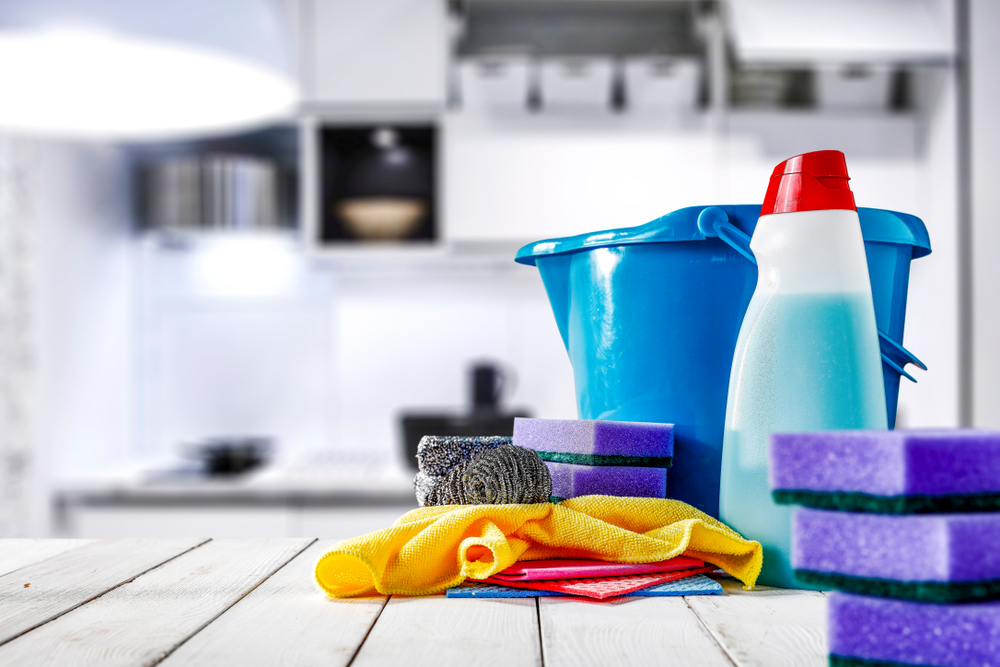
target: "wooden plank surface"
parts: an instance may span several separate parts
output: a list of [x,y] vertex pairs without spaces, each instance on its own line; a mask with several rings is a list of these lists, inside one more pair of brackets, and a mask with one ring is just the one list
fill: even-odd
[[170,667],[219,665],[320,665],[337,667],[382,665],[571,666],[599,665],[792,666],[826,665],[825,593],[763,589],[745,593],[736,581],[722,580],[727,595],[680,598],[633,598],[599,601],[559,599],[448,599],[442,596],[332,600],[313,584],[313,563],[332,543],[280,539],[204,541],[139,539],[81,542],[66,540],[0,540],[0,567],[16,568],[0,577],[0,664],[46,665],[163,665]]
[[571,665],[575,667],[615,665],[654,665],[666,667],[731,667],[731,661],[681,597],[642,598],[634,597],[592,601],[551,598],[539,598],[542,643],[545,666]]
[[400,665],[438,667],[448,666],[477,667],[516,667],[541,665],[536,598],[490,599],[447,598],[442,595],[411,598],[394,596],[388,602],[358,653],[352,667]]
[[163,663],[164,667],[204,667],[231,664],[248,666],[259,665],[322,665],[326,667],[344,667],[350,662],[388,600],[384,596],[343,600],[330,599],[315,583],[313,574],[316,561],[335,541],[321,541],[312,545],[208,626],[181,646]]
[[[207,543],[70,612],[0,646],[0,665],[153,665],[239,600],[254,587],[306,547],[312,539],[219,540]],[[240,641],[240,637],[231,637],[234,646]]]
[[760,588],[751,592],[743,591],[738,581],[726,579],[722,581],[726,594],[722,596],[689,597],[685,599],[734,662],[742,667],[758,666],[763,667],[824,667],[828,664],[826,635],[825,604],[826,596],[823,592]]
[[204,537],[167,540],[128,539],[94,542],[18,569],[0,577],[0,644],[36,626],[71,610],[121,584],[205,542]]
[[93,542],[95,540],[73,539],[47,539],[12,538],[0,540],[0,576],[34,563],[38,562]]

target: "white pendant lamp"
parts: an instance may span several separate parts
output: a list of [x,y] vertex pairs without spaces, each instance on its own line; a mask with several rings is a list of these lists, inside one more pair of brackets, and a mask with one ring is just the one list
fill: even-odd
[[187,136],[244,128],[290,116],[298,97],[288,33],[277,0],[0,0],[0,130],[107,139],[136,139]]

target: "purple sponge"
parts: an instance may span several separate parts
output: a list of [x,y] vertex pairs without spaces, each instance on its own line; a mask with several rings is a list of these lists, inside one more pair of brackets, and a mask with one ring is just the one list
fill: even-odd
[[792,562],[797,580],[823,588],[833,588],[870,595],[934,602],[951,602],[1000,598],[1000,513],[948,514],[909,516],[871,514],[807,509],[797,509],[793,515]]
[[666,468],[608,466],[592,466],[550,462],[546,461],[552,480],[552,496],[563,499],[592,494],[662,498],[666,497]]
[[972,430],[917,430],[913,431],[838,431],[771,435],[769,451],[769,467],[771,486],[776,501],[822,508],[889,513],[1000,511],[1000,432]]
[[890,664],[907,665],[927,665],[945,667],[981,667],[1000,664],[1000,601],[964,604],[931,604],[834,593],[828,599],[828,618],[830,667],[867,666]]
[[667,467],[671,465],[673,453],[673,425],[668,424],[595,420],[566,420],[515,418],[513,444],[535,450],[541,460],[584,465],[650,467]]

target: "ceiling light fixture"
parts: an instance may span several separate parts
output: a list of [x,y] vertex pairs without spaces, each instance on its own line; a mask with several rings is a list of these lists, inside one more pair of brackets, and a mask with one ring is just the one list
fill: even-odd
[[286,118],[293,112],[298,97],[282,17],[275,2],[267,0],[29,0],[0,0],[0,129],[106,139],[135,139],[186,136],[231,130]]

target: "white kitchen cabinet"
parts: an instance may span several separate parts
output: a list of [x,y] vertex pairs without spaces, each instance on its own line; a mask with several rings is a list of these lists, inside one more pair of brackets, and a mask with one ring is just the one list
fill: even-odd
[[455,243],[502,241],[521,243],[643,224],[682,207],[711,204],[747,204],[761,201],[773,166],[792,154],[835,146],[846,153],[855,179],[851,184],[862,205],[915,212],[921,174],[918,164],[918,122],[912,114],[730,113],[723,128],[714,129],[707,114],[693,114],[679,122],[627,116],[603,118],[589,117],[554,120],[538,117],[487,120],[469,113],[449,115],[444,126],[445,238]]
[[736,57],[743,62],[782,64],[795,63],[949,63],[955,50],[950,24],[951,0],[824,0],[728,0],[727,5]]
[[690,116],[683,125],[632,116],[580,116],[508,118],[499,119],[468,113],[449,115],[444,124],[444,237],[451,242],[515,241],[519,243],[645,223],[682,206],[717,202],[712,136],[705,116]]
[[447,38],[446,29],[447,20],[445,0],[302,0],[301,25],[305,97],[308,104],[324,106],[338,105],[350,108],[396,108],[400,107],[434,109],[442,107],[445,99]]

